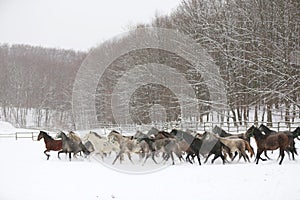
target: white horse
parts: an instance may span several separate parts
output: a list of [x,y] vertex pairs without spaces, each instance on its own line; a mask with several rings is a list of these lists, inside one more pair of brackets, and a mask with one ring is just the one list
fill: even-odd
[[94,150],[91,155],[100,154],[101,157],[103,161],[104,157],[104,155],[108,155],[112,153],[110,152],[114,152],[118,153],[120,150],[119,144],[118,143],[109,141],[106,137],[102,137],[97,134],[98,133],[92,132],[90,132],[84,136],[83,139],[84,142],[90,141],[92,144],[94,148]]
[[114,165],[117,160],[120,159],[120,164],[124,157],[124,154],[127,154],[128,157],[132,164],[133,163],[134,164],[131,158],[131,153],[134,153],[139,155],[140,157],[140,161],[150,150],[148,144],[144,141],[137,142],[139,141],[133,138],[133,136],[124,136],[118,132],[113,130],[113,131],[110,132],[108,136],[109,141],[112,141],[118,143],[120,147],[120,150],[113,162],[112,164]]

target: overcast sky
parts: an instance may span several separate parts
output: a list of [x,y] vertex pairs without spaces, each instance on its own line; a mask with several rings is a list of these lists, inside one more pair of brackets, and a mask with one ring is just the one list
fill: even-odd
[[163,14],[169,13],[180,4],[181,0],[0,0],[0,43],[17,44],[26,44],[37,45],[47,47],[53,47],[80,50],[86,50],[127,30],[129,26],[141,22],[150,22],[154,18],[156,12]]

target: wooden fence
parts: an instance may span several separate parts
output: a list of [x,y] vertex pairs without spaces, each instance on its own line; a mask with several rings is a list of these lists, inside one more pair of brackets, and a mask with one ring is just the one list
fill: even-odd
[[[240,124],[235,124],[232,122],[227,123],[227,122],[220,123],[220,122],[192,122],[170,123],[155,123],[148,125],[123,124],[118,125],[114,124],[98,124],[93,126],[92,129],[99,129],[110,130],[114,129],[121,132],[121,133],[132,132],[139,130],[144,132],[149,130],[154,127],[160,130],[169,130],[175,128],[186,130],[187,129],[201,132],[206,131],[211,131],[215,126],[219,126],[227,132],[232,133],[240,133],[244,132],[253,125],[259,126],[261,124],[267,125],[267,122],[252,122],[248,121]],[[273,126],[268,128],[277,131],[292,131],[300,126],[300,122],[285,122],[281,121],[279,122],[273,122]]]
[[3,138],[15,138],[16,140],[21,139],[32,139],[33,141],[37,140],[38,132],[15,132],[17,133],[13,133],[1,134],[0,132],[0,139]]
[[[187,129],[199,132],[207,131],[211,131],[215,126],[219,126],[227,132],[232,133],[242,133],[246,131],[250,126],[255,125],[266,124],[266,122],[250,122],[242,123],[242,125],[235,126],[233,123],[227,123],[205,122],[201,123],[191,122],[183,122],[178,124],[167,123],[169,124],[161,123],[157,123],[149,125],[144,125],[124,124],[120,125],[110,124],[99,124],[94,126],[93,129],[104,129],[105,133],[107,133],[111,130],[114,129],[124,134],[136,132],[138,130],[146,132],[152,128],[150,127],[154,127],[160,130],[169,130],[175,128],[186,130]],[[0,134],[0,138],[15,138],[16,140],[21,139],[30,139],[34,141],[38,139],[37,138],[39,131],[34,131],[32,132],[19,132],[8,134]],[[300,122],[287,123],[285,122],[273,122],[273,126],[270,128],[276,131],[282,130],[292,131],[300,126]],[[51,136],[55,137],[55,134],[50,133]]]

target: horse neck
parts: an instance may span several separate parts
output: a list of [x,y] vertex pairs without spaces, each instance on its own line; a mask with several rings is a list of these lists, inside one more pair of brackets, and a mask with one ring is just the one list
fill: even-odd
[[293,134],[294,135],[300,135],[300,127],[298,127],[292,132]]
[[54,140],[51,136],[44,132],[43,131],[43,136],[45,143],[47,139],[48,142],[49,141]]
[[265,137],[266,136],[262,134],[260,130],[256,128],[256,129],[253,130],[253,135],[256,140],[264,139]]
[[66,140],[69,139],[65,133],[63,132],[61,132],[61,134],[62,140]]

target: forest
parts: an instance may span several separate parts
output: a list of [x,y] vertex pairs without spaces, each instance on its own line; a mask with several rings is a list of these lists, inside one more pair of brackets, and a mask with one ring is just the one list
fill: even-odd
[[[254,0],[184,0],[170,15],[162,15],[156,14],[150,24],[134,24],[131,29],[146,27],[157,27],[177,30],[191,37],[206,50],[220,69],[220,73],[225,83],[228,107],[222,114],[221,121],[232,120],[236,125],[241,124],[245,121],[264,121],[272,125],[274,113],[281,113],[281,120],[288,123],[300,118],[300,19],[299,15],[300,5],[299,0],[278,0],[274,1]],[[72,112],[72,88],[77,71],[89,52],[39,47],[22,44],[9,45],[1,43],[0,48],[0,120],[5,120],[19,126],[51,127],[74,127]],[[176,59],[165,60],[166,55],[170,56],[170,52],[163,52],[159,50],[144,49],[138,52],[131,52],[121,57],[117,62],[132,62],[132,57],[136,59],[134,63],[142,63],[148,58],[158,54],[155,61],[159,63],[172,63],[183,67],[188,64]],[[197,92],[197,98],[205,100],[206,87],[196,87],[201,85],[202,76],[190,70],[187,75],[194,81],[193,87]],[[199,111],[194,113],[192,118],[185,116],[184,120],[190,120],[203,121],[209,114],[209,108],[205,106],[199,106]],[[137,91],[132,98],[138,98],[145,102],[149,102],[146,89]],[[174,107],[176,98],[170,94],[168,98],[164,97],[155,102],[165,106],[167,100]],[[100,102],[99,110],[105,122],[110,122],[110,116],[106,114],[104,104]],[[140,105],[142,109],[133,108],[134,116],[144,112],[144,106]],[[101,87],[108,87],[100,84],[97,90],[101,91]],[[169,91],[165,88],[161,88],[167,95]],[[176,120],[176,114],[172,116],[170,120]],[[250,112],[254,112],[254,117],[250,118]],[[173,59],[177,55],[171,55]]]

